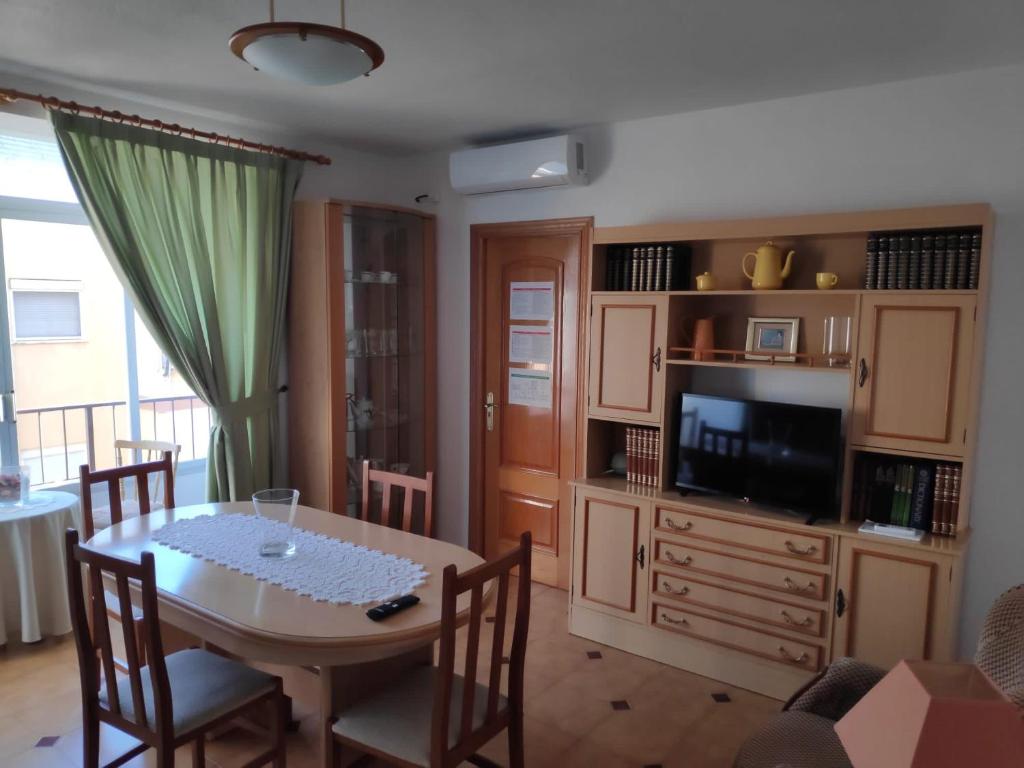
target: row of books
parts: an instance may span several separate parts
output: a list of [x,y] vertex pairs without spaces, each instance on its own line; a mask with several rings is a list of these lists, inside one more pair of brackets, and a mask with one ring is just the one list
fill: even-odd
[[897,460],[891,457],[875,455],[865,455],[858,461],[854,492],[854,514],[856,518],[884,524],[913,528],[938,535],[953,536],[957,534],[962,466],[957,464],[946,464],[929,461],[911,462]]
[[981,253],[981,230],[929,233],[915,232],[870,234],[867,241],[865,288],[881,290],[933,290],[976,289],[978,285]]
[[685,290],[689,282],[690,260],[690,249],[684,245],[651,245],[647,246],[610,246],[607,253],[605,283],[607,290],[620,291],[648,291]]
[[636,427],[626,427],[627,482],[648,486],[658,486],[658,468],[660,449],[660,431],[654,428]]

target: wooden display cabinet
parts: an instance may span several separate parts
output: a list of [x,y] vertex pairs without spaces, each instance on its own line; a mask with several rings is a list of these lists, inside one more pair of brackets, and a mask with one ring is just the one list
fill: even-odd
[[436,404],[435,341],[434,218],[422,213],[367,204],[335,201],[300,201],[295,204],[292,266],[289,302],[289,450],[291,481],[305,504],[344,514],[356,514],[361,501],[361,462],[367,458],[377,467],[422,477],[434,469]]
[[[570,632],[783,699],[832,659],[847,654],[888,667],[901,658],[954,659],[964,555],[967,547],[992,221],[987,204],[882,211],[596,229],[590,270],[589,389],[583,440],[586,476],[576,480]],[[763,506],[721,497],[679,494],[673,490],[678,399],[683,391],[832,406],[844,411],[839,511],[808,528],[803,519]],[[858,532],[864,507],[853,503],[853,471],[860,458],[875,453],[922,466],[949,463],[963,470],[955,537],[926,534],[921,542],[895,540]],[[870,233],[981,231],[976,290],[865,289],[865,256]],[[610,248],[667,242],[690,248],[693,275],[710,270],[718,280],[716,291],[606,291],[605,268]],[[623,433],[629,425],[660,429],[659,485],[640,487],[610,473],[611,456],[623,449]],[[747,360],[744,350],[748,317],[800,317],[797,362]],[[783,290],[753,291],[739,269],[742,255],[769,239],[798,255]],[[849,318],[849,346],[843,356],[824,355],[824,324],[827,317]],[[691,351],[694,320],[714,317],[716,354],[698,356]],[[816,291],[814,277],[819,270],[839,274],[838,289]]]

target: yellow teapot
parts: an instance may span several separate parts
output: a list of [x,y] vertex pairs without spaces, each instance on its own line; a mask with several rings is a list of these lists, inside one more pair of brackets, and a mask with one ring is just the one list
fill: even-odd
[[[759,290],[778,289],[782,287],[783,280],[791,274],[792,258],[796,253],[792,250],[786,255],[784,266],[782,262],[782,251],[770,241],[757,248],[756,253],[750,252],[745,254],[742,261],[742,268],[745,275],[752,280],[752,287]],[[747,268],[747,257],[755,257],[753,274]]]

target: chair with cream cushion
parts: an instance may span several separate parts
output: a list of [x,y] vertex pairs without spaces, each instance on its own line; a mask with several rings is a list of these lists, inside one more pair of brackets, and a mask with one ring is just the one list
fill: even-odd
[[[256,707],[268,706],[272,745],[246,766],[272,765],[284,768],[286,708],[281,679],[204,650],[192,649],[164,656],[159,624],[154,555],[144,551],[139,563],[81,548],[76,530],[67,531],[65,555],[73,631],[79,662],[83,712],[83,765],[87,768],[99,768],[100,723],[105,723],[143,742],[109,765],[118,765],[154,747],[158,768],[172,768],[175,749],[191,742],[193,766],[205,765],[205,734]],[[141,637],[136,637],[136,622],[120,623],[127,657],[126,675],[119,677],[115,669],[106,604],[99,598],[90,599],[88,609],[83,584],[83,572],[90,585],[90,595],[102,595],[104,579],[114,583],[122,614],[129,610],[132,588],[140,592],[143,617]],[[143,645],[148,663],[144,668],[135,649]],[[91,627],[86,613],[91,613]]]
[[[443,571],[441,633],[438,665],[416,668],[381,691],[351,705],[329,721],[335,740],[396,765],[426,768],[449,768],[471,759],[480,748],[507,727],[509,731],[509,757],[512,768],[524,766],[523,731],[523,680],[529,617],[531,548],[530,533],[523,533],[519,547],[500,558],[460,574],[452,564]],[[481,627],[483,623],[482,598],[486,584],[498,579],[493,630],[484,681],[478,680]],[[471,592],[465,661],[462,675],[455,674],[456,606],[459,595]],[[513,616],[508,616],[510,575],[517,566],[519,579]],[[514,617],[508,664],[503,664],[506,627]],[[502,669],[508,667],[508,696],[501,695]],[[328,768],[335,764],[333,753],[326,756]]]
[[[148,440],[132,440],[118,439],[114,441],[116,467],[123,467],[136,463],[137,458],[143,462],[159,461],[165,452],[171,453],[172,459],[171,483],[173,484],[176,474],[181,446],[171,442]],[[126,484],[121,486],[121,519],[128,519],[140,516],[139,492],[137,484]],[[161,473],[150,476],[148,491],[152,509],[160,509],[164,507],[160,501],[166,480]],[[93,530],[103,530],[112,524],[111,505],[94,506],[91,519]]]

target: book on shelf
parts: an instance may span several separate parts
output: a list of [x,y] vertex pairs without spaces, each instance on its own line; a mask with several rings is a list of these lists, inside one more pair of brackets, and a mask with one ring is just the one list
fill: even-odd
[[657,487],[657,472],[660,449],[660,432],[655,428],[633,427],[626,427],[627,482],[632,484]]
[[914,529],[938,535],[953,536],[957,535],[962,465],[942,463],[926,459],[909,459],[881,454],[864,453],[859,456],[855,466],[853,495],[851,511],[854,518],[879,524]]
[[631,246],[613,245],[607,247],[605,265],[605,291],[661,291],[684,290],[688,287],[690,267],[690,248],[684,245]]
[[976,289],[978,285],[981,256],[981,230],[974,229],[963,231],[927,231],[868,233],[865,260],[865,288],[869,290],[953,290]]

